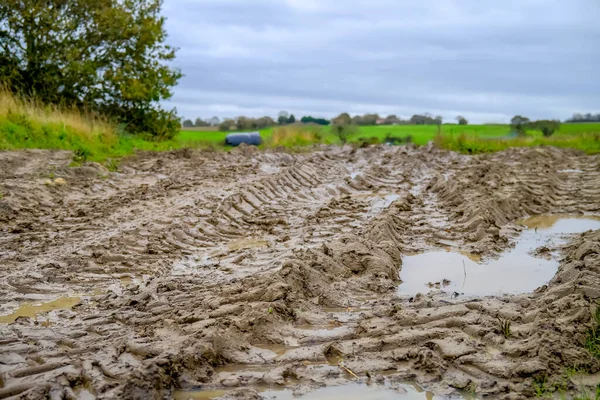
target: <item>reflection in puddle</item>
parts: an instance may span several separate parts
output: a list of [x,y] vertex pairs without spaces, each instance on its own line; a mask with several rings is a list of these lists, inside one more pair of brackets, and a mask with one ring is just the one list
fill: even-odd
[[[293,400],[297,399],[304,400],[394,400],[401,399],[405,400],[418,399],[429,400],[437,398],[432,392],[423,391],[417,385],[401,384],[370,385],[358,383],[346,384],[348,385],[321,388],[310,392],[300,396],[294,395],[293,389],[278,389],[254,388],[268,399],[279,400]],[[207,400],[225,396],[228,392],[226,391],[217,390],[213,391],[176,391],[174,398],[177,400]]]
[[578,233],[593,229],[600,229],[600,217],[551,215],[530,218],[519,223],[530,228],[522,233],[517,242],[515,248],[501,255],[499,259],[490,260],[482,264],[458,252],[447,251],[435,251],[404,257],[400,276],[403,282],[398,289],[399,294],[413,294],[424,291],[444,288],[448,292],[456,292],[468,295],[513,294],[528,293],[551,280],[559,266],[555,259],[544,259],[535,257],[530,254],[532,251],[549,243],[553,246],[564,242],[560,235]]
[[399,194],[387,194],[375,199],[372,204],[371,207],[370,211],[374,213],[378,213],[382,211],[388,207],[401,196],[397,195]]
[[528,218],[524,220],[518,221],[518,224],[523,225],[531,229],[550,229],[550,234],[571,234],[584,232],[591,229],[600,229],[600,216],[592,215],[579,215],[557,214],[553,214],[549,215],[541,215]]
[[5,324],[14,322],[19,317],[27,317],[34,318],[41,313],[61,309],[70,309],[81,301],[79,297],[62,297],[47,303],[33,305],[26,303],[20,306],[14,313],[0,317],[0,324]]

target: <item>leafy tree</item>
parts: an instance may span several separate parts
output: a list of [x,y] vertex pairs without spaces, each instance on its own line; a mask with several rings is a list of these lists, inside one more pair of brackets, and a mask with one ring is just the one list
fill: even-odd
[[231,130],[236,129],[236,121],[235,121],[232,119],[225,119],[220,123],[219,127],[219,131],[226,132]]
[[432,117],[430,113],[425,113],[422,115],[417,114],[412,116],[409,122],[412,124],[421,125],[438,125],[438,121]]
[[126,126],[127,131],[146,133],[158,138],[172,136],[179,130],[180,122],[174,110],[163,110],[158,103],[173,96],[171,90],[182,74],[166,64],[175,58],[175,49],[165,44],[166,35],[164,27],[165,18],[161,16],[162,0],[3,0],[0,4],[0,78],[7,87],[14,92],[31,95],[46,103],[83,107],[89,110],[103,113]]
[[542,132],[543,136],[549,137],[556,131],[560,129],[560,122],[556,120],[539,120],[530,124],[533,128],[538,129]]
[[511,120],[511,128],[521,135],[524,135],[527,129],[530,122],[530,119],[526,117],[519,115],[515,115]]
[[280,111],[278,115],[278,120],[277,120],[279,125],[283,125],[287,124],[289,113],[286,111]]
[[332,120],[333,124],[331,130],[340,140],[344,144],[346,143],[350,135],[357,131],[356,125],[352,125],[352,119],[348,113],[342,113],[337,117]]
[[219,125],[220,121],[220,119],[216,116],[214,116],[207,121],[210,125],[210,126],[214,126]]
[[197,127],[206,127],[211,125],[209,123],[205,121],[200,118],[196,118],[194,122],[194,126]]
[[257,129],[261,129],[273,126],[275,125],[275,121],[270,117],[267,116],[256,119],[256,125]]
[[301,118],[301,122],[306,124],[311,123],[312,123],[325,126],[330,124],[330,121],[326,119],[322,118],[314,118],[311,116],[305,116]]
[[337,117],[332,120],[333,124],[342,126],[346,125],[350,125],[352,122],[352,120],[349,114],[347,113],[342,113]]
[[287,120],[288,125],[289,124],[292,124],[296,122],[295,116],[292,113]]
[[188,120],[184,120],[182,125],[184,126],[182,127],[189,128],[194,126],[194,124],[191,120],[187,119]]
[[388,125],[400,124],[402,122],[400,118],[399,118],[395,115],[391,114],[393,115],[388,115],[385,119],[385,124]]
[[456,117],[456,119],[459,125],[468,125],[468,120],[464,117],[460,115]]
[[600,113],[593,115],[591,113],[583,114],[579,113],[575,113],[572,117],[565,122],[574,123],[596,122],[600,122]]

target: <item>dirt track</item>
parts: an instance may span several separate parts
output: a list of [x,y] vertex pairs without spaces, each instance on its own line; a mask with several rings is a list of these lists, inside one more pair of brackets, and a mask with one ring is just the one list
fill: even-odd
[[[574,235],[557,251],[561,266],[551,282],[529,294],[471,298],[434,291],[413,296],[399,296],[402,256],[446,246],[450,242],[463,252],[492,258],[513,245],[523,228],[515,222],[529,215],[552,213],[600,213],[600,157],[551,148],[517,149],[485,156],[467,156],[431,148],[373,147],[361,149],[326,148],[308,153],[263,152],[243,147],[227,153],[186,151],[140,155],[124,162],[117,174],[95,165],[69,169],[70,153],[36,151],[0,154],[0,316],[0,393],[0,397],[68,399],[90,394],[101,398],[170,398],[176,388],[294,386],[301,391],[314,386],[340,384],[356,375],[396,381],[412,380],[441,396],[467,390],[509,398],[533,397],[533,380],[546,376],[549,386],[560,380],[566,367],[583,366],[592,374],[600,371],[600,363],[582,347],[600,291],[600,230]],[[6,318],[24,303],[52,302],[70,306],[33,317]],[[502,335],[499,321],[511,321],[511,337]],[[256,393],[245,389],[241,398],[255,398]],[[60,176],[67,185],[53,183]]]

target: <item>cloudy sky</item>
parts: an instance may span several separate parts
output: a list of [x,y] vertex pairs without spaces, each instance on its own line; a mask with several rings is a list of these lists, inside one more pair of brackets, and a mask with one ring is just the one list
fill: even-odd
[[219,0],[165,0],[164,5],[170,44],[180,47],[175,65],[185,74],[169,103],[187,118],[277,115],[279,111],[286,110],[298,116],[307,115],[331,117],[342,112],[392,114],[407,118],[416,113],[430,112],[450,120],[461,113],[473,122],[503,122],[518,113],[534,118],[565,118],[576,112],[600,112],[600,0]]

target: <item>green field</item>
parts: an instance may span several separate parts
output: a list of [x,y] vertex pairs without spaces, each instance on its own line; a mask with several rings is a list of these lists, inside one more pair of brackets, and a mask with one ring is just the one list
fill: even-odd
[[[438,127],[433,125],[408,125],[380,126],[361,126],[356,133],[349,138],[350,143],[375,138],[379,141],[384,141],[388,135],[398,138],[404,138],[411,136],[412,142],[418,145],[424,145],[436,138],[438,131]],[[490,140],[506,138],[510,135],[511,129],[509,125],[449,125],[440,126],[441,135],[452,138],[457,138],[462,135],[471,138],[489,139]],[[560,129],[549,139],[543,139],[540,131],[528,131],[527,137],[539,141],[565,139],[572,136],[581,138],[587,135],[600,135],[600,123],[583,123],[581,124],[562,124]],[[187,142],[199,141],[217,144],[223,144],[227,133],[223,132],[193,130],[193,131],[184,130],[174,139]],[[323,127],[324,141],[328,143],[334,143],[338,142],[336,137],[330,133],[330,127]],[[268,128],[260,131],[263,138],[268,141],[273,132],[273,128]]]
[[[74,150],[74,162],[96,161],[115,166],[115,160],[132,154],[137,150],[154,151],[164,151],[187,147],[225,149],[224,143],[227,133],[211,129],[203,131],[198,128],[180,131],[173,139],[162,141],[150,141],[138,136],[118,134],[115,126],[101,119],[83,114],[76,110],[62,110],[40,106],[34,102],[21,100],[4,91],[0,91],[0,150],[11,150],[27,148]],[[525,137],[512,138],[510,125],[443,125],[439,127],[432,125],[365,126],[353,128],[353,133],[348,138],[349,143],[383,143],[389,137],[406,140],[418,145],[424,145],[433,140],[441,147],[466,153],[477,153],[503,150],[509,147],[549,145],[583,150],[588,153],[600,153],[600,123],[562,124],[559,131],[549,138],[544,138],[539,131],[529,131]],[[260,131],[265,144],[261,147],[276,147],[281,146],[295,148],[318,143],[341,144],[340,140],[329,127],[296,124],[283,127],[268,128]]]

